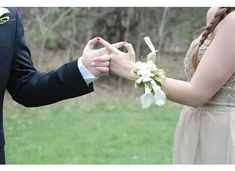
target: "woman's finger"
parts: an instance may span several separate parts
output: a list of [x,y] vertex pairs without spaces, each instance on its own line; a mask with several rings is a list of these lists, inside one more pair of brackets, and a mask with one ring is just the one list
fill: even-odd
[[93,49],[94,45],[98,42],[98,38],[94,38],[94,39],[89,40],[87,44],[84,49],[85,50],[89,50]]
[[[105,54],[106,52],[106,54],[110,52],[106,47],[102,47],[104,48],[98,49],[96,50],[96,54],[97,53],[100,55]],[[112,44],[113,47],[118,49],[122,47],[123,47],[125,42],[120,42]]]
[[132,44],[128,43],[125,43],[124,45],[126,48],[128,52],[128,54],[135,55],[135,52],[133,47]]
[[99,37],[98,42],[108,49],[110,51],[115,53],[119,53],[120,51],[109,43],[103,39],[101,37],[100,39]]
[[123,47],[126,42],[118,42],[113,44],[112,45],[112,46],[118,49],[122,47]]

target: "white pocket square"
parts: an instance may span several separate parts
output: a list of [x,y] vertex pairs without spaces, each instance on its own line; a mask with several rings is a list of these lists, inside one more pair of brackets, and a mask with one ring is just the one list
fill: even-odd
[[6,8],[0,7],[0,17],[1,17],[5,14],[6,14],[10,13],[8,9]]

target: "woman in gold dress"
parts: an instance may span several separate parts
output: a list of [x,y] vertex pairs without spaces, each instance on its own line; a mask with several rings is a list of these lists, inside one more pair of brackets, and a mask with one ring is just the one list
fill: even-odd
[[[229,7],[223,7],[217,8],[213,7],[208,10],[207,17],[207,26],[202,34],[198,38],[193,41],[188,50],[185,59],[185,67],[187,82],[166,77],[162,83],[162,87],[165,91],[169,100],[185,105],[181,112],[175,133],[173,155],[173,163],[178,164],[230,164],[235,163],[235,12],[235,8]],[[110,56],[111,56],[110,69],[114,73],[128,79],[133,79],[130,74],[135,62],[135,53],[130,43],[123,44],[128,51],[127,54],[116,49],[103,39],[99,41],[111,51]]]

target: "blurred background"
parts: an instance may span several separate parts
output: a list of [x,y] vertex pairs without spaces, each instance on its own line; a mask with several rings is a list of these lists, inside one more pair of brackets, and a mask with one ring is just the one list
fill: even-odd
[[[181,105],[170,102],[165,106],[161,108],[154,106],[142,111],[138,97],[142,92],[133,88],[133,83],[111,74],[100,78],[95,83],[95,92],[85,96],[64,101],[48,106],[37,108],[26,108],[12,101],[10,96],[6,93],[4,111],[7,163],[28,164],[32,163],[36,164],[40,163],[61,164],[69,163],[82,164],[100,163],[105,164],[117,163],[124,164],[166,164],[171,163],[172,155],[172,146],[175,126],[177,122]],[[165,70],[169,77],[185,80],[184,71],[184,56],[192,40],[196,38],[202,31],[206,22],[206,15],[208,8],[173,8],[169,7],[161,8],[121,8],[19,8],[23,19],[26,39],[31,51],[33,61],[37,69],[41,71],[49,71],[57,68],[65,63],[76,59],[81,56],[84,47],[89,39],[99,36],[112,43],[126,40],[132,44],[137,54],[137,60],[143,60],[150,51],[144,40],[144,36],[149,36],[158,52],[157,65]]]

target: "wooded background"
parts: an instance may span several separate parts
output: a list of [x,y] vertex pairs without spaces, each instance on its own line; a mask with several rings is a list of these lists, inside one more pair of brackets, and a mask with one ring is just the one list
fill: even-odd
[[[190,7],[173,8],[169,7],[144,8],[132,8],[128,7],[116,8],[107,7],[103,8],[53,8],[28,8],[20,8],[23,20],[27,42],[31,50],[33,61],[39,70],[49,70],[54,69],[64,63],[75,59],[81,55],[84,47],[88,40],[97,36],[101,37],[112,43],[118,42],[124,40],[132,43],[137,55],[137,60],[143,60],[149,51],[148,47],[143,40],[144,36],[149,36],[155,46],[159,51],[158,60],[158,64],[166,70],[169,76],[181,79],[184,79],[183,59],[190,42],[200,34],[206,22],[206,15],[208,8]],[[112,75],[111,79],[120,89],[123,85],[122,79]],[[111,78],[105,77],[99,80],[106,80]]]

